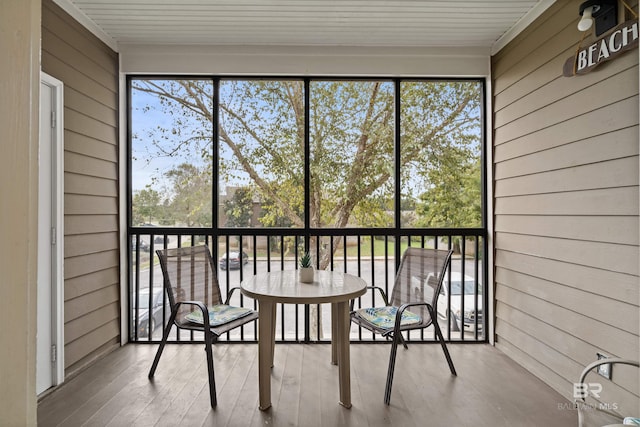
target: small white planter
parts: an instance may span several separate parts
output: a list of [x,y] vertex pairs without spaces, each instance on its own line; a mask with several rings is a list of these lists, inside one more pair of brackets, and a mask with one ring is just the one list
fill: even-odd
[[313,283],[314,279],[314,268],[312,267],[301,267],[299,270],[299,281],[303,283]]

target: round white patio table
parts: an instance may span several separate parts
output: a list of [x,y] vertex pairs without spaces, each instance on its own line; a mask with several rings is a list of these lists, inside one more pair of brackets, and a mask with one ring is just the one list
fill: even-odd
[[366,282],[361,278],[345,273],[320,270],[315,272],[314,283],[303,283],[298,280],[298,272],[294,270],[284,270],[257,274],[241,282],[241,292],[246,296],[256,299],[259,305],[258,351],[259,355],[259,409],[265,410],[271,407],[271,370],[274,354],[276,305],[280,303],[295,304],[310,304],[331,303],[332,341],[332,363],[338,365],[339,373],[339,403],[347,408],[351,408],[349,329],[350,331],[349,301],[366,293]]

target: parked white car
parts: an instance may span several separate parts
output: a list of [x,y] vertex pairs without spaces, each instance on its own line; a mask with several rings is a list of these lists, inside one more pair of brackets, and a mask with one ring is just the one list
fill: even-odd
[[[476,292],[476,283],[473,277],[464,275],[464,298],[462,298],[462,275],[458,272],[451,272],[449,276],[445,277],[438,300],[437,309],[439,318],[446,321],[450,321],[452,331],[459,331],[464,328],[474,330],[477,316],[478,330],[482,329],[483,318],[482,313],[483,298],[482,293],[482,286],[479,284]],[[464,313],[462,313],[462,301],[464,301]]]

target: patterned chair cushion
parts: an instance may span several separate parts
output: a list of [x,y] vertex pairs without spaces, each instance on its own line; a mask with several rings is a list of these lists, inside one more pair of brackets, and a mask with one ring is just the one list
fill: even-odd
[[[398,307],[392,306],[387,306],[383,307],[377,307],[361,309],[356,311],[356,315],[382,329],[392,329],[395,324],[395,320],[398,309]],[[415,324],[421,322],[421,317],[407,310],[402,313],[401,325],[403,326]]]
[[[209,313],[209,320],[210,326],[218,326],[232,321],[250,314],[254,311],[248,308],[237,307],[221,304],[208,307]],[[202,311],[198,309],[193,311],[185,316],[185,320],[199,324],[204,324],[203,319]]]

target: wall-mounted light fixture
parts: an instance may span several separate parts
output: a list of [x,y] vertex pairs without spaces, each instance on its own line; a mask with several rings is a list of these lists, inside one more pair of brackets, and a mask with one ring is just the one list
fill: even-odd
[[579,12],[582,17],[578,24],[578,29],[581,31],[586,31],[591,28],[594,20],[595,20],[595,28],[596,36],[599,36],[617,25],[617,20],[618,0],[587,0],[580,5]]

